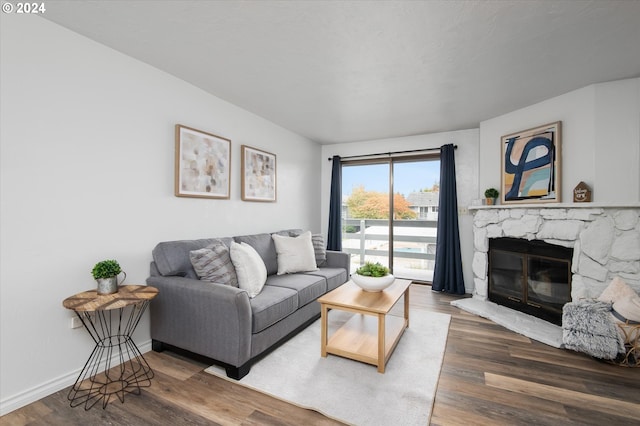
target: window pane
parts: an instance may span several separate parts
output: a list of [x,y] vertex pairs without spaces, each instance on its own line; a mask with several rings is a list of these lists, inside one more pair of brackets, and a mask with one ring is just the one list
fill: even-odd
[[366,261],[377,262],[389,267],[389,221],[389,191],[389,163],[382,164],[352,165],[342,165],[342,216],[343,238],[342,242],[343,250],[351,255],[351,274]]
[[406,162],[394,162],[393,178],[394,188],[393,256],[393,272],[396,277],[432,282],[435,257],[438,211],[440,165],[438,159],[430,160]]

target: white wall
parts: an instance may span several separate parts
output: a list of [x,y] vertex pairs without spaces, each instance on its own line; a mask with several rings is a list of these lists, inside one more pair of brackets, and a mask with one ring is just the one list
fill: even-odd
[[[71,384],[94,346],[84,329],[69,329],[72,312],[62,308],[63,298],[96,287],[89,271],[98,260],[116,257],[128,275],[127,283],[145,283],[152,249],[158,241],[266,232],[291,227],[320,231],[319,165],[320,146],[206,93],[178,79],[35,16],[1,14],[1,158],[0,411],[4,413]],[[232,184],[230,201],[174,197],[174,125],[179,123],[232,139]],[[251,203],[240,201],[240,144],[247,144],[277,154],[278,203]],[[144,350],[149,348],[149,326],[147,317],[139,325],[135,339]]]
[[573,202],[572,191],[581,180],[591,186],[593,202],[640,202],[640,79],[636,78],[592,85],[480,123],[480,166],[479,187],[481,192],[491,186],[500,188],[501,150],[501,136],[556,121],[562,121],[562,157],[561,172],[562,202]]
[[[331,177],[331,162],[326,159],[338,154],[343,157],[354,155],[360,155],[419,149],[438,148],[445,144],[453,143],[459,147],[455,152],[458,203],[459,209],[470,206],[473,200],[478,198],[478,162],[479,134],[478,129],[467,130],[370,141],[329,145],[322,146],[322,184],[321,188],[322,202],[321,213],[323,234],[327,236]],[[474,285],[473,274],[471,267],[473,252],[472,218],[469,214],[459,215],[459,226],[464,277],[466,292],[471,293]]]
[[595,85],[594,137],[595,141],[594,162],[595,170],[594,201],[605,202],[632,201],[640,201],[640,78],[636,78],[600,84]]

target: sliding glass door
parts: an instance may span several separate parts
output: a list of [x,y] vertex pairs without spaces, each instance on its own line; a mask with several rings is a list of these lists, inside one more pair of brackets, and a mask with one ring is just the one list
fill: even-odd
[[428,282],[432,282],[435,257],[439,194],[439,159],[431,160],[422,159],[415,161],[393,161],[393,178],[395,213],[392,222],[393,272],[396,277]]
[[439,163],[438,156],[423,156],[407,158],[388,158],[381,160],[363,160],[342,162],[342,212],[343,250],[351,255],[351,273],[366,262],[379,262],[390,268],[396,277],[428,282],[432,280],[435,255],[435,241],[437,228]]
[[378,262],[386,266],[391,267],[389,260],[389,187],[390,165],[387,161],[383,163],[365,163],[343,164],[342,171],[342,200],[343,214],[342,218],[343,238],[342,243],[343,251],[349,252],[351,259],[351,273],[366,262]]

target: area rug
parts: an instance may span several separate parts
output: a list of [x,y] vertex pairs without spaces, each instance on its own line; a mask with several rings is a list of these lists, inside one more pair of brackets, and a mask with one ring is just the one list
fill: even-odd
[[463,310],[490,320],[510,330],[535,340],[557,348],[563,348],[563,343],[562,329],[561,327],[538,318],[497,304],[493,302],[472,298],[453,300],[450,304]]
[[[248,375],[237,383],[305,408],[317,411],[331,418],[354,425],[427,425],[430,419],[432,407],[443,358],[451,315],[421,311],[410,311],[410,323],[387,364],[384,374],[378,373],[374,366],[332,355],[322,358],[320,354],[320,319],[255,364]],[[330,312],[329,333],[333,332],[353,314],[334,310]],[[227,379],[223,369],[213,365],[204,371]]]

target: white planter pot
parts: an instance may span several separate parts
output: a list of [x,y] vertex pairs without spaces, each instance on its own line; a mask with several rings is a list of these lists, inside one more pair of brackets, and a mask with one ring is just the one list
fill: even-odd
[[362,290],[370,292],[378,292],[382,291],[387,288],[393,283],[395,279],[393,275],[389,274],[383,277],[376,277],[362,276],[354,273],[351,276],[352,281],[362,289]]

